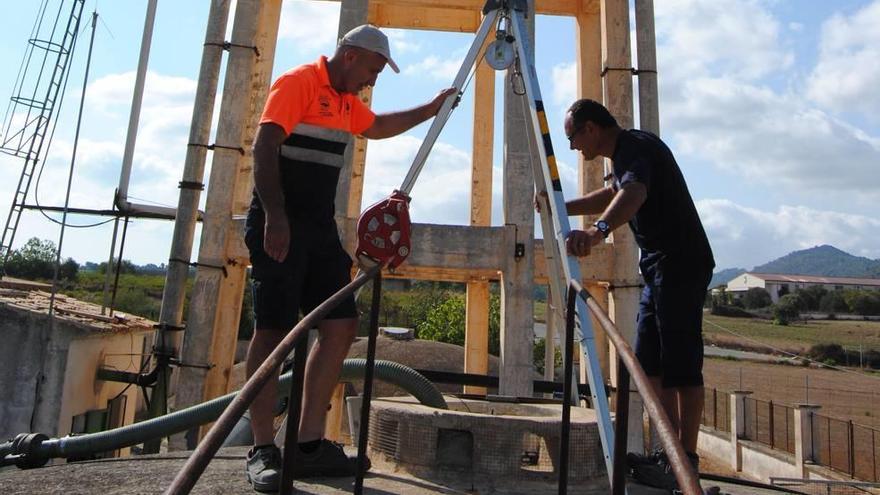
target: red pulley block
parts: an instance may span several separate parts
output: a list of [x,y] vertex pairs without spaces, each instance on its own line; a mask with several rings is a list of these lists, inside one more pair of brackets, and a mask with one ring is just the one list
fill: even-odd
[[363,256],[381,264],[387,264],[388,268],[393,269],[403,263],[410,252],[410,221],[408,209],[410,197],[401,191],[395,190],[391,195],[367,208],[361,215],[358,221],[357,230],[358,244],[356,253],[358,257]]

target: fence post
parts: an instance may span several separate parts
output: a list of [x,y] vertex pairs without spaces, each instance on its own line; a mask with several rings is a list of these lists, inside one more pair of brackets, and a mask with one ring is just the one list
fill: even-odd
[[768,403],[769,421],[770,444],[771,448],[775,448],[775,442],[774,413],[773,402],[771,399]]
[[813,451],[813,423],[811,420],[813,415],[822,406],[811,404],[796,404],[794,411],[795,456],[796,468],[803,478],[808,478],[805,465],[807,461],[814,462]]
[[854,449],[855,445],[854,440],[854,434],[853,421],[849,419],[848,424],[848,437],[849,443],[848,447],[849,453],[848,459],[849,463],[849,473],[850,477],[854,477],[855,471],[855,462]]
[[713,429],[718,430],[718,416],[717,412],[718,407],[717,388],[713,388],[713,421],[712,426],[713,424]]
[[742,452],[739,440],[745,436],[746,421],[745,400],[747,396],[753,393],[750,391],[733,391],[730,396],[730,439],[732,447],[731,467],[738,472],[742,470]]

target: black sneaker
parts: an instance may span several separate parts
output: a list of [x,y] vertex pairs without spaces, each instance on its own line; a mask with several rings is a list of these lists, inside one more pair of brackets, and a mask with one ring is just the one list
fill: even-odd
[[[341,445],[322,438],[317,450],[310,453],[297,452],[295,460],[294,475],[297,478],[320,477],[341,477],[352,476],[356,475],[357,458],[347,456]],[[369,470],[371,466],[370,459],[365,457],[365,471]]]
[[281,456],[280,451],[276,446],[272,445],[250,450],[247,455],[246,471],[248,480],[256,491],[261,492],[277,492],[280,484]]
[[666,455],[663,447],[659,447],[646,454],[631,452],[627,452],[627,463],[630,468],[633,468],[638,465],[651,464],[657,464],[661,459],[665,459]]
[[[632,467],[633,477],[639,482],[646,485],[667,490],[677,490],[679,487],[670,463],[664,453],[654,464],[637,464]],[[696,473],[699,473],[699,455],[692,453],[686,453],[687,457]]]

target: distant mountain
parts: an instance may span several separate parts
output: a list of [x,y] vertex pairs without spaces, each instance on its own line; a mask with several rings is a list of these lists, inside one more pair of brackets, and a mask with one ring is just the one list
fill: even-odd
[[795,251],[777,259],[749,270],[741,268],[730,268],[714,273],[709,288],[725,284],[737,276],[747,271],[758,273],[789,274],[838,277],[873,278],[880,278],[880,259],[874,260],[864,257],[855,256],[829,245],[823,245],[803,250]]
[[880,259],[872,260],[868,258],[855,256],[829,245],[823,245],[803,250],[796,251],[768,263],[755,267],[750,271],[760,273],[793,274],[821,276],[869,278],[880,278]]
[[746,272],[747,270],[743,268],[728,268],[730,269],[725,269],[718,272],[714,273],[710,283],[709,288],[719,287],[719,285],[723,285],[739,275]]

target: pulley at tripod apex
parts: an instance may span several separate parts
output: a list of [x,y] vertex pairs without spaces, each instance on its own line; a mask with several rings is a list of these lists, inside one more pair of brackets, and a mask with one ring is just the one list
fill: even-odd
[[357,226],[357,232],[358,244],[356,250],[356,254],[359,260],[382,264],[386,264],[389,269],[394,269],[404,262],[411,250],[410,237],[409,196],[396,189],[392,194],[367,208],[360,216]]

